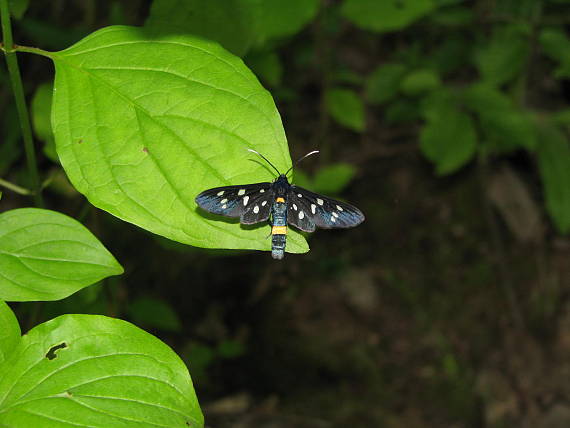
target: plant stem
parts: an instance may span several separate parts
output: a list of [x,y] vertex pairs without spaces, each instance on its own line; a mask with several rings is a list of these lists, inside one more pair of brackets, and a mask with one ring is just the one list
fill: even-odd
[[30,195],[32,192],[29,190],[7,181],[0,178],[0,186],[2,186],[12,191],[21,195]]
[[0,16],[1,22],[5,56],[8,70],[11,82],[23,137],[29,174],[31,179],[31,183],[34,194],[35,205],[39,207],[43,207],[43,201],[42,197],[38,170],[29,116],[24,94],[22,81],[13,42],[8,4],[8,0],[0,0]]

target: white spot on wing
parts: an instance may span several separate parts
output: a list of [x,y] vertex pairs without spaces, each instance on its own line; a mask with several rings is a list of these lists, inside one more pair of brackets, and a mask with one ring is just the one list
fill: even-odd
[[225,198],[220,201],[221,204],[225,204],[228,200]]
[[253,211],[256,215],[259,211],[259,206],[256,205],[253,210]]
[[249,198],[249,196],[245,196],[243,199],[243,205],[246,206],[248,202]]
[[302,198],[302,194],[301,195],[300,193],[296,195],[300,198]]
[[298,215],[299,220],[300,219],[303,219],[304,217],[304,212],[302,211],[300,211]]
[[266,190],[262,189],[261,188],[260,193],[264,193],[265,191]]
[[267,204],[267,200],[263,201],[261,205],[264,206]]
[[338,218],[338,214],[336,212],[332,212],[332,215],[337,218]]
[[224,193],[223,189],[221,192],[220,190],[217,194],[217,196],[222,196]]
[[238,192],[238,196],[244,195],[246,191],[245,189],[240,189]]
[[341,212],[343,211],[343,208],[341,206],[337,205],[336,206],[337,210]]
[[334,223],[336,220],[337,219],[333,216],[331,216],[330,221]]
[[315,204],[311,204],[311,211],[314,215],[316,212],[316,206]]
[[222,207],[222,209],[226,209],[227,207],[227,206],[225,203]]
[[297,205],[293,203],[293,209],[296,210],[298,209]]
[[324,202],[322,199],[318,198],[317,197],[317,201],[318,205],[322,206]]

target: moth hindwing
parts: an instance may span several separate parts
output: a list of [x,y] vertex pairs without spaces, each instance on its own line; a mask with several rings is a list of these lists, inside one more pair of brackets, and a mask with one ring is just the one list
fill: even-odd
[[364,215],[359,209],[345,202],[340,201],[321,195],[309,191],[303,188],[292,185],[290,188],[288,198],[288,223],[306,232],[313,232],[316,227],[325,228],[348,228],[356,226],[364,220]]

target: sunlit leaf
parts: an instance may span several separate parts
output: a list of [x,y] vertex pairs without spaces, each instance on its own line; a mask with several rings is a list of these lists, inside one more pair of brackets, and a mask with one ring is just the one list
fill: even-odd
[[[282,123],[272,98],[242,61],[214,43],[189,36],[164,36],[153,38],[134,27],[109,27],[96,32],[67,50],[51,54],[56,70],[53,122],[57,149],[61,162],[73,185],[95,205],[124,220],[170,239],[200,247],[269,250],[272,242],[266,239],[269,225],[256,228],[243,228],[236,222],[198,212],[194,200],[197,194],[208,188],[233,184],[243,184],[273,180],[274,172],[245,149],[253,148],[262,153],[282,171],[287,170],[291,163]],[[288,236],[287,251],[306,252],[308,247],[303,237],[294,230]]]
[[[15,349],[20,339],[21,333],[19,323],[11,309],[4,301],[0,300],[0,364],[6,360]],[[0,376],[1,378],[1,371]]]
[[32,208],[21,208],[3,212],[0,216],[0,299],[11,301],[57,300],[65,297],[108,276],[121,274],[123,269],[114,258],[97,239],[82,225],[74,219],[54,211]]
[[186,366],[169,347],[151,335],[124,321],[95,315],[64,315],[34,328],[20,339],[17,347],[0,367],[0,425],[8,427],[83,427],[106,428],[155,426],[166,427],[203,427],[203,419]]
[[570,148],[569,141],[562,132],[552,125],[546,124],[539,128],[540,136],[538,148],[538,155],[539,165],[545,196],[547,209],[556,226],[561,233],[570,233]]
[[335,88],[327,91],[325,96],[327,109],[329,113],[339,124],[358,132],[362,132],[365,128],[365,117],[364,106],[361,98],[354,91],[347,89]]
[[342,13],[351,21],[358,26],[364,29],[380,32],[396,31],[406,27],[436,8],[436,4],[431,0],[394,0],[388,1],[380,0],[345,0],[342,6]]

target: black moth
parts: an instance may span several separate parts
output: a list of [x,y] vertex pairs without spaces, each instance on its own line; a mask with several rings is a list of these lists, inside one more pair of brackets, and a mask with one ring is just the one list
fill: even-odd
[[[361,211],[352,205],[329,198],[290,184],[286,176],[293,168],[292,166],[284,175],[268,160],[264,156],[252,149],[247,149],[261,157],[276,170],[279,175],[274,181],[243,185],[218,187],[201,192],[195,199],[199,207],[211,213],[231,217],[239,217],[242,224],[253,224],[268,220],[272,227],[272,258],[277,259],[283,259],[286,242],[287,224],[306,232],[312,232],[318,227],[327,229],[334,228],[348,228],[356,226],[364,221],[365,217]],[[309,156],[319,151],[313,151],[299,159],[294,165]]]

